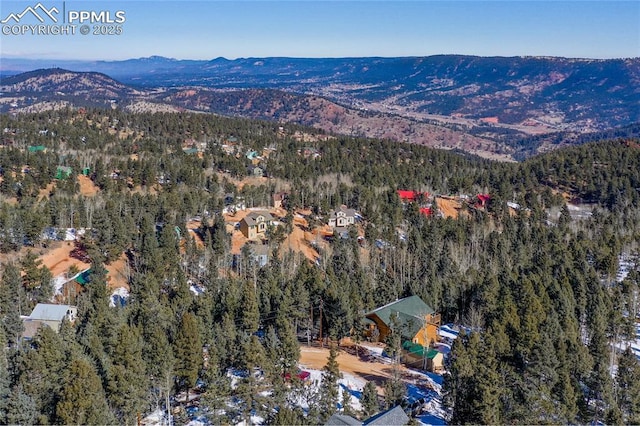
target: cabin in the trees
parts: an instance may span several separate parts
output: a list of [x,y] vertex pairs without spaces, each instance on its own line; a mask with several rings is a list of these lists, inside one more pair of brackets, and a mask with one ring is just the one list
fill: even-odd
[[378,308],[364,315],[368,321],[368,329],[366,334],[374,340],[384,342],[394,327],[399,330],[403,341],[408,340],[426,347],[438,339],[437,331],[440,324],[440,315],[435,313],[434,309],[429,306],[417,296],[411,296],[396,301]]
[[247,216],[240,221],[240,230],[245,237],[249,239],[254,239],[260,236],[264,236],[268,227],[273,224],[273,216],[267,212],[250,212]]
[[333,228],[339,227],[345,227],[351,225],[355,223],[356,212],[354,209],[350,209],[343,205],[339,209],[331,211],[329,214],[328,225]]
[[64,319],[66,319],[71,322],[75,321],[77,314],[77,307],[70,305],[62,305],[38,303],[29,316],[23,318],[24,330],[23,337],[29,339],[33,338],[39,328],[43,325],[48,326],[54,330],[57,334]]

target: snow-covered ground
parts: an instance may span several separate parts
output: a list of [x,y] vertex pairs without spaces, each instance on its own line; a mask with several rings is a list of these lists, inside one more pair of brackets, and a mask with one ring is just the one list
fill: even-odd
[[129,296],[129,293],[127,289],[123,287],[119,287],[114,290],[110,297],[109,307],[113,307],[117,307],[115,306],[121,307],[125,305],[127,300]]
[[83,228],[59,228],[47,227],[41,235],[41,240],[60,240],[61,236],[63,241],[74,241],[78,237],[85,235],[87,229]]
[[618,271],[616,276],[616,280],[619,284],[626,278],[631,270],[639,266],[637,263],[638,259],[631,255],[624,253],[618,257]]
[[459,335],[459,331],[454,329],[447,325],[444,325],[439,328],[438,333],[439,336],[448,339],[453,340],[457,339],[458,335]]
[[53,283],[55,291],[54,290],[54,295],[61,295],[62,293],[62,289],[65,283],[69,281],[70,280],[64,276],[66,275],[62,274],[57,276],[53,278]]
[[[418,419],[423,425],[445,425],[447,414],[441,404],[441,393],[443,377],[437,374],[421,372],[413,369],[407,382],[407,397],[410,405],[422,408]],[[337,407],[340,412],[345,402],[343,398],[343,390],[348,390],[350,397],[348,403],[353,411],[358,412],[362,410],[361,397],[366,380],[348,373],[342,372],[342,376],[338,381],[339,398]],[[300,367],[309,373],[309,384],[304,392],[294,399],[292,403],[307,411],[309,407],[308,395],[312,395],[319,390],[322,379],[322,370],[317,370]],[[230,378],[233,389],[246,373],[239,371],[230,370],[227,374]],[[252,416],[251,425],[259,425],[265,420],[260,417]],[[202,424],[196,420],[188,424],[192,426],[198,426]],[[247,426],[243,420],[236,426]],[[238,408],[232,406],[234,402],[230,402],[229,408]]]
[[[633,255],[628,253],[623,253],[618,258],[618,270],[616,276],[616,282],[620,283],[625,280],[631,271],[639,267],[640,267],[640,260],[637,255]],[[640,359],[640,323],[638,323],[636,318],[635,329],[635,337],[631,340],[619,343],[615,346],[620,350],[624,350],[629,346],[639,361]],[[626,316],[629,313],[622,313]]]
[[[403,377],[407,391],[407,405],[422,425],[446,425],[448,414],[442,405],[442,388],[444,380],[443,375],[411,369]],[[360,412],[362,408],[361,400],[366,380],[353,374],[342,372],[342,377],[338,380],[337,387],[339,397],[337,407],[339,413],[347,402],[354,412]],[[316,400],[322,380],[322,370],[310,369],[300,365],[301,370],[309,372],[308,385],[303,387],[300,392],[292,397],[289,401],[305,411],[309,410],[309,403]],[[230,380],[232,389],[236,388],[238,384],[248,373],[240,370],[227,370],[227,376]],[[157,411],[148,416],[143,420],[143,424],[148,425],[161,426],[165,420],[161,411]],[[441,327],[441,332],[453,339],[457,338],[459,332],[456,326],[450,324]],[[201,426],[210,424],[205,416],[194,415],[190,421],[188,426]],[[241,401],[233,397],[228,401],[226,411],[231,412],[239,412]],[[265,418],[253,414],[249,424],[254,425],[264,424]],[[381,356],[383,348],[379,346],[366,346],[372,354]],[[439,343],[437,349],[446,354],[450,353],[450,345],[446,343]],[[263,378],[261,370],[256,370],[252,373],[259,382]],[[263,390],[260,396],[267,397],[271,394],[271,390]],[[350,396],[348,401],[343,400],[344,390],[347,390]],[[243,419],[236,426],[249,426]]]
[[206,290],[202,287],[193,282],[189,281],[190,286],[190,290],[193,294],[197,296],[202,295],[205,291]]
[[160,426],[166,424],[165,420],[165,416],[166,412],[161,409],[157,409],[142,419],[141,425],[146,426]]

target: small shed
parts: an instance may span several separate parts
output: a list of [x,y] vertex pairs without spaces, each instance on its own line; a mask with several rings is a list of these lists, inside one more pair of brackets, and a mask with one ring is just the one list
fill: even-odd
[[417,343],[413,343],[410,341],[405,341],[402,346],[404,351],[404,362],[407,364],[418,367],[426,367],[426,369],[432,372],[436,372],[444,370],[444,355],[435,349],[431,348],[427,348]]
[[88,269],[83,271],[76,276],[75,281],[79,284],[83,286],[87,284],[91,281],[91,277],[90,277],[92,272],[90,268]]

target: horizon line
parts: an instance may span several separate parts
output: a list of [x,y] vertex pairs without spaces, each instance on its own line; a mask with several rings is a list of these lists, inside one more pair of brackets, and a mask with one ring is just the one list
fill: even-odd
[[[639,59],[640,56],[620,57],[592,57],[541,55],[524,54],[520,55],[486,55],[455,53],[436,53],[438,54],[420,55],[404,55],[394,56],[380,55],[358,56],[289,56],[285,55],[281,56],[242,56],[230,58],[223,56],[219,56],[206,59],[182,58],[177,58],[159,55],[155,55],[136,57],[130,57],[123,59],[102,59],[72,58],[36,58],[25,56],[2,55],[4,60],[43,61],[78,62],[120,62],[132,60],[159,59],[178,62],[182,61],[209,62],[222,59],[229,61],[241,60],[280,59],[310,59],[325,60],[348,59],[384,59],[423,58],[443,56],[453,56],[487,58],[513,58],[556,59],[587,60],[594,61]],[[5,68],[0,65],[0,69]]]

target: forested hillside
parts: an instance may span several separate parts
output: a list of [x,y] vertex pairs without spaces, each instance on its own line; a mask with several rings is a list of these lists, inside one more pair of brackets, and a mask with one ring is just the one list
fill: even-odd
[[[336,408],[321,395],[308,396],[309,409],[304,413],[293,404],[306,389],[283,378],[298,371],[299,339],[308,330],[322,330],[333,339],[361,336],[365,312],[405,296],[418,295],[441,314],[444,321],[465,325],[471,332],[454,343],[443,397],[454,423],[640,423],[640,362],[628,346],[640,319],[638,255],[640,239],[640,140],[633,139],[598,141],[534,157],[522,163],[499,163],[466,155],[389,141],[328,135],[298,126],[195,114],[129,114],[116,110],[68,110],[0,117],[2,144],[0,151],[0,347],[0,423],[130,424],[185,390],[198,386],[211,423],[227,423],[259,413],[270,424],[320,424]],[[90,282],[66,301],[78,305],[76,324],[63,323],[59,334],[45,327],[30,341],[19,339],[24,329],[20,317],[54,295],[50,272],[34,259],[53,242],[42,238],[46,229],[86,228],[83,242],[92,270]],[[289,194],[280,226],[268,231],[269,263],[263,267],[248,259],[239,268],[222,214],[227,196],[241,197],[252,206],[271,206],[273,193],[284,190]],[[285,246],[295,211],[308,211],[309,227],[341,203],[360,212],[362,236],[337,237],[312,261]],[[453,218],[439,216],[435,202],[428,217],[415,204],[403,205],[397,194],[398,188],[451,196],[490,194],[489,204]],[[109,307],[107,267],[124,255],[128,263],[130,295],[125,304]],[[227,369],[265,372],[260,382],[250,373],[232,389]],[[262,184],[237,185],[259,164],[267,174]],[[96,188],[90,195],[81,194],[78,177],[83,172]],[[623,278],[617,278],[621,256],[635,265]],[[572,215],[569,204],[592,212],[581,216]],[[186,226],[197,219],[200,225],[194,234]],[[250,152],[266,153],[258,163]],[[227,408],[232,396],[236,414]]]

